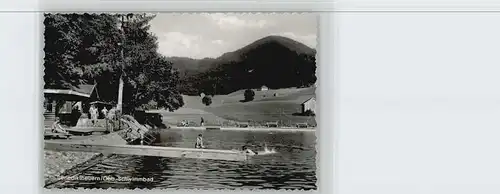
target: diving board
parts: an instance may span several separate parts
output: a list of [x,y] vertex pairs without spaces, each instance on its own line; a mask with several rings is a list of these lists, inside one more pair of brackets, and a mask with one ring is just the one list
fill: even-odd
[[89,152],[109,154],[138,155],[177,158],[211,159],[214,160],[241,161],[246,161],[248,156],[244,153],[239,151],[226,150],[204,149],[169,147],[152,146],[132,145],[107,145],[87,144],[64,142],[45,142],[45,149],[56,151],[66,151]]

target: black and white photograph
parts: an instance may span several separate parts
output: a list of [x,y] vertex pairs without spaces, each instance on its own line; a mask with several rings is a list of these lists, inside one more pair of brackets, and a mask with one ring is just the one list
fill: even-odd
[[43,177],[45,189],[164,189],[237,190],[318,190],[318,135],[317,104],[316,94],[319,80],[317,70],[318,14],[307,13],[45,13],[42,20],[43,24],[43,83]]

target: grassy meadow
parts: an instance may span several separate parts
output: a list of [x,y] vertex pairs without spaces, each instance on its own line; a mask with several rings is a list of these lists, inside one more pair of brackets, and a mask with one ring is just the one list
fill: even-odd
[[160,111],[163,116],[163,120],[166,124],[173,125],[177,125],[182,120],[190,121],[190,125],[199,126],[202,116],[206,125],[233,125],[237,122],[249,122],[250,125],[262,125],[268,122],[278,122],[283,126],[292,126],[298,123],[307,123],[312,126],[316,126],[316,122],[314,116],[299,116],[293,115],[301,112],[301,103],[310,98],[315,96],[315,88],[287,88],[283,89],[260,91],[254,90],[255,96],[253,101],[245,102],[241,102],[244,98],[244,90],[237,91],[226,95],[217,95],[212,97],[212,104],[208,106],[202,104],[200,96],[183,96],[185,104],[183,107],[173,112]]

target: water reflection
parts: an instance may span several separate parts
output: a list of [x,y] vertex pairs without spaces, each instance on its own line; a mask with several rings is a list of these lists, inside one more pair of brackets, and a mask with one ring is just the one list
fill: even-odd
[[245,162],[188,159],[151,157],[141,156],[113,156],[104,160],[99,164],[84,171],[83,175],[100,175],[137,177],[154,178],[152,182],[137,181],[133,182],[111,182],[107,181],[89,182],[69,181],[55,186],[62,188],[74,187],[97,188],[144,188],[211,189],[238,189],[242,188],[255,189],[316,189],[316,163],[315,134],[310,132],[271,132],[226,131],[170,130],[160,133],[160,143],[156,146],[168,146],[192,148],[199,133],[203,134],[206,147],[213,149],[240,149],[242,145],[247,145],[256,151],[262,151],[265,146],[275,149],[277,153],[268,155],[259,155]]

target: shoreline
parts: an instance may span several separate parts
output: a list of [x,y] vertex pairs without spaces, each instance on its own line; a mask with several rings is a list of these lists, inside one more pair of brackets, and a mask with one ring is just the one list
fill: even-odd
[[[107,156],[100,153],[86,152],[71,152],[61,151],[45,150],[44,148],[44,186],[42,187],[46,188],[51,185],[57,183],[59,178],[63,176],[71,176],[79,173],[79,171],[74,169],[81,169],[81,168],[89,165],[91,166],[98,161],[102,159]],[[124,140],[115,132],[110,134],[102,135],[91,136],[87,138],[83,139],[69,140],[58,140],[61,141],[65,141],[79,143],[107,144],[126,144],[126,141]],[[52,140],[43,140],[46,141],[54,141]]]
[[315,132],[317,128],[267,128],[263,127],[259,128],[253,127],[242,128],[236,127],[223,127],[215,126],[195,127],[184,127],[172,126],[168,129],[187,130],[210,130],[231,131],[259,131],[280,132],[280,131],[287,132]]
[[70,170],[80,165],[82,165],[94,159],[102,157],[103,155],[99,153],[69,152],[61,152],[48,150],[44,150],[44,188],[51,184],[58,181],[59,178],[67,175]]

